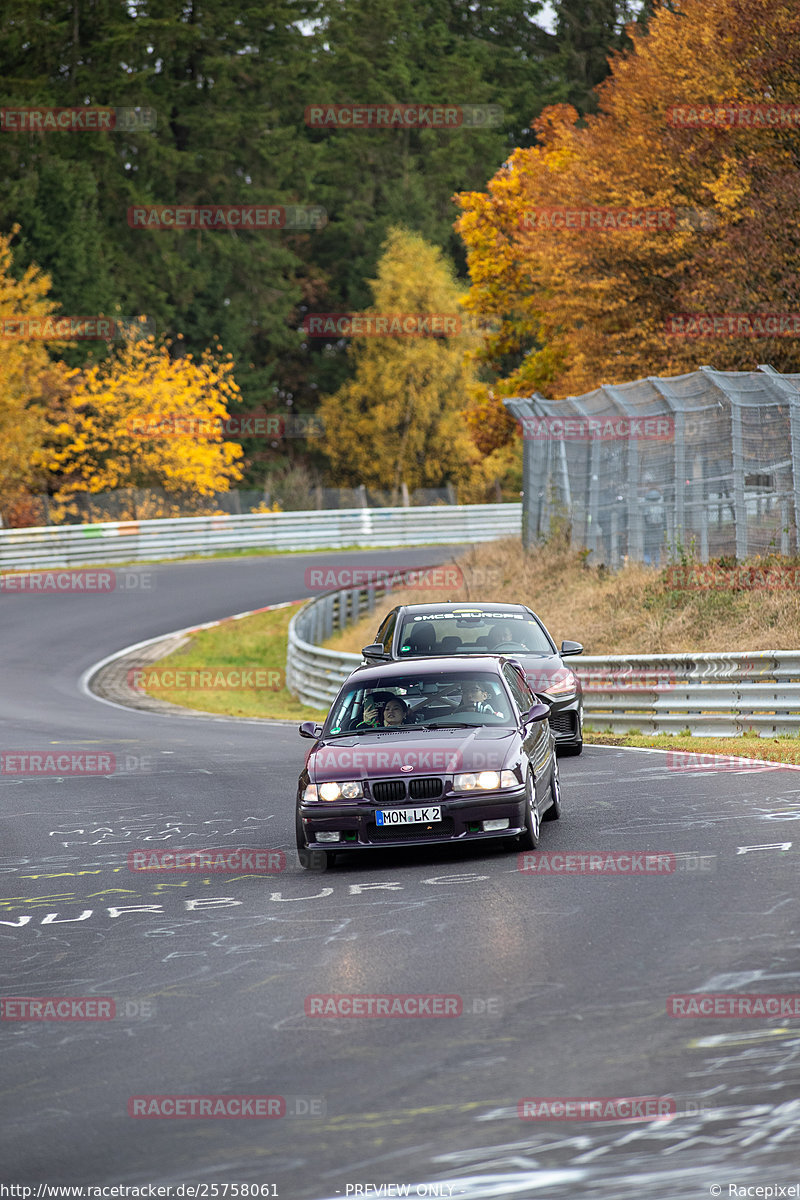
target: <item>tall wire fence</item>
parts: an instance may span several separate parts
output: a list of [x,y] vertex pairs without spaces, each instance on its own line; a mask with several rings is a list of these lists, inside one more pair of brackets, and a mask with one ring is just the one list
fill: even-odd
[[659,564],[684,549],[703,561],[727,555],[741,559],[758,554],[800,552],[800,374],[782,375],[767,365],[750,372],[722,372],[705,365],[690,374],[604,386],[580,396],[553,402],[540,395],[504,400],[507,409],[522,425],[524,444],[523,483],[523,539],[528,547],[549,533],[557,520],[570,522],[573,542],[586,547],[600,560],[617,567],[625,558]]

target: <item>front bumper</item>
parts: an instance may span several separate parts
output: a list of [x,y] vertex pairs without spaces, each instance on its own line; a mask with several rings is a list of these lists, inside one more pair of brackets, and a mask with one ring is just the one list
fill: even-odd
[[[408,800],[398,804],[381,804],[371,800],[346,804],[323,802],[300,804],[298,811],[308,847],[330,850],[355,850],[382,846],[421,845],[515,837],[523,832],[525,824],[526,795],[524,785],[516,789],[506,789],[502,792],[483,793],[478,796],[443,797],[429,801]],[[397,826],[377,826],[376,813],[379,809],[422,807],[441,807],[441,818],[439,822]],[[509,819],[508,829],[484,831],[480,825],[484,820]],[[341,835],[339,842],[316,842],[316,834],[321,831],[339,831]]]
[[579,745],[582,740],[582,727],[583,705],[582,698],[572,697],[560,702],[556,701],[552,705],[549,717],[549,724],[555,736],[557,746],[566,745]]

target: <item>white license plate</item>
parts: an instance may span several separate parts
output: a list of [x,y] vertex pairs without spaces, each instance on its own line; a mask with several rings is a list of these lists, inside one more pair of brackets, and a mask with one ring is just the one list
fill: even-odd
[[380,826],[386,826],[395,825],[400,826],[415,823],[424,823],[437,822],[441,820],[441,810],[440,806],[419,808],[378,810],[376,814],[376,823]]

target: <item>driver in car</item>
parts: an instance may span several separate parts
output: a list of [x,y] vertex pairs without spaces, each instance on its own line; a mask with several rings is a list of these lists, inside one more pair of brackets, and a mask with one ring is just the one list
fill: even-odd
[[489,689],[482,683],[473,680],[469,680],[462,683],[460,703],[454,711],[460,712],[471,711],[491,714],[499,717],[503,715],[495,710],[489,702]]
[[510,643],[519,644],[520,635],[515,626],[509,623],[502,623],[494,625],[488,639],[488,645],[491,647],[506,643]]

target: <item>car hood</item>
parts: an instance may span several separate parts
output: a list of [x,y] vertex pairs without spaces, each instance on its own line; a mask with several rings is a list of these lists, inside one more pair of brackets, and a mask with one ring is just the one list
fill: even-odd
[[453,727],[439,730],[366,733],[351,737],[337,737],[321,741],[308,753],[307,768],[310,782],[318,784],[334,780],[376,778],[391,776],[414,777],[486,770],[500,770],[513,764],[520,744],[519,734],[515,729],[499,727],[464,728]]

